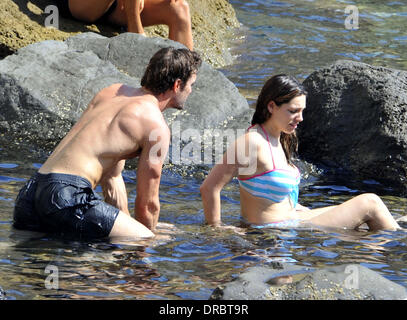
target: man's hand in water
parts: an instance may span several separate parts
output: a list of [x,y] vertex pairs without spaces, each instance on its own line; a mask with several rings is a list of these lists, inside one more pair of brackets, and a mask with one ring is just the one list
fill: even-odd
[[230,225],[219,225],[215,227],[221,229],[225,230],[229,230],[233,231],[238,234],[242,235],[246,235],[245,234],[246,229]]
[[172,234],[179,233],[181,232],[175,225],[170,223],[158,222],[155,231],[159,233],[163,233]]

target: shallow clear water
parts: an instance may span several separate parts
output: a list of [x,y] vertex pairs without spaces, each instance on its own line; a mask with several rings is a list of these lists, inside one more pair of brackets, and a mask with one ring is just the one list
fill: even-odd
[[[12,213],[15,197],[23,184],[40,166],[43,159],[35,154],[18,154],[13,152],[13,141],[10,146],[1,146],[0,155],[0,285],[10,299],[208,299],[215,287],[234,278],[248,267],[280,261],[315,268],[346,263],[359,263],[377,271],[387,278],[407,287],[407,240],[405,231],[372,233],[310,230],[246,230],[241,233],[230,230],[218,231],[203,225],[203,213],[199,190],[202,180],[191,177],[182,177],[170,171],[164,171],[160,190],[161,210],[160,221],[175,224],[177,233],[160,230],[160,239],[133,244],[67,241],[29,232],[18,231],[11,228]],[[358,31],[349,31],[344,28],[344,9],[351,1],[233,1],[237,16],[243,25],[231,47],[237,63],[222,70],[251,102],[267,77],[277,72],[291,73],[302,79],[319,67],[344,57],[368,63],[407,70],[406,27],[407,4],[400,2],[358,1],[360,16]],[[373,181],[341,181],[305,171],[300,189],[300,202],[313,208],[340,203],[359,193],[373,191],[381,195],[395,217],[407,214],[407,199],[395,196],[390,186],[380,185]],[[238,184],[234,180],[223,191],[223,222],[236,227],[239,223],[239,201]],[[125,171],[125,179],[129,193],[130,208],[134,207],[135,189],[135,172]],[[58,290],[49,287],[47,269],[56,267],[58,271]]]
[[[348,59],[375,65],[407,70],[407,1],[388,1],[376,0],[372,1],[318,0],[297,1],[293,0],[280,1],[262,0],[248,1],[230,0],[242,25],[241,35],[237,40],[231,51],[237,58],[237,63],[224,71],[227,75],[247,96],[256,97],[265,80],[272,74],[286,73],[296,76],[302,81],[315,70],[341,59]],[[345,21],[352,14],[357,13],[353,10],[345,12],[346,8],[351,5],[358,6],[358,30],[350,30],[345,27]],[[351,19],[350,24],[355,25],[356,21]]]

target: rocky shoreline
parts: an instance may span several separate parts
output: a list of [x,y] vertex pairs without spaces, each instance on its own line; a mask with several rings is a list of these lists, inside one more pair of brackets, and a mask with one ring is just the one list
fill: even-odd
[[[44,8],[51,1],[39,0],[24,1],[16,0],[3,0],[0,5],[0,57],[5,57],[0,63],[0,143],[10,141],[36,149],[50,150],[62,138],[96,92],[107,85],[117,82],[138,86],[143,69],[151,55],[161,47],[171,45],[182,46],[166,39],[166,30],[161,26],[147,29],[148,39],[135,34],[121,33],[108,26],[88,26],[61,18],[61,31],[43,27]],[[406,92],[407,76],[405,71],[387,69],[349,61],[339,61],[312,73],[304,82],[309,95],[308,106],[299,133],[301,156],[316,162],[321,160],[329,166],[343,168],[359,178],[383,181],[407,191],[407,157]],[[405,288],[360,265],[354,264],[321,269],[305,268],[288,264],[275,263],[269,266],[251,268],[238,276],[236,280],[215,289],[210,298],[216,300],[253,300],[257,299],[288,300],[314,299],[321,300],[350,299],[354,300],[383,299],[407,299],[407,293]],[[232,62],[224,40],[228,29],[239,25],[227,0],[206,1],[190,0],[197,51],[201,52],[205,61],[186,110],[182,112],[174,111],[165,115],[170,126],[178,120],[182,129],[222,128],[229,119],[228,128],[238,128],[251,112],[246,101],[231,82],[214,68]],[[5,296],[0,287],[0,300]]]
[[[99,34],[88,32],[71,37],[64,41],[44,41],[27,46],[0,61],[0,141],[19,141],[36,149],[52,150],[58,141],[64,136],[97,91],[114,83],[123,83],[139,87],[140,80],[149,59],[158,49],[168,45],[182,47],[179,43],[159,37],[145,37],[131,33],[125,33],[112,37],[105,37]],[[307,107],[304,113],[304,120],[298,129],[300,159],[317,165],[321,164],[340,175],[373,184],[382,183],[394,194],[407,194],[407,123],[406,119],[407,93],[407,72],[369,65],[353,61],[341,60],[314,72],[302,82],[308,92]],[[178,131],[179,139],[190,144],[190,150],[201,150],[202,140],[214,138],[212,134],[204,135],[205,129],[238,130],[247,127],[252,110],[235,85],[220,72],[205,62],[198,75],[196,87],[187,102],[187,108],[181,112],[172,110],[164,114],[171,129],[174,123],[179,123]],[[190,129],[197,130],[198,140],[192,142],[185,132]]]
[[[69,19],[59,16],[59,29],[44,27],[45,19],[49,16],[45,12],[45,8],[50,5],[56,5],[54,0],[1,0],[0,5],[0,59],[15,52],[19,49],[28,45],[45,40],[58,40],[63,41],[76,34],[87,32],[94,32],[107,37],[116,36],[121,33],[120,29],[112,26],[101,24],[85,24],[79,21]],[[232,63],[232,58],[227,49],[227,42],[231,34],[230,30],[240,26],[233,8],[227,0],[189,0],[194,40],[195,50],[201,53],[205,61],[215,67],[223,66]],[[151,37],[158,36],[166,38],[168,34],[168,27],[160,25],[146,28],[146,34]]]

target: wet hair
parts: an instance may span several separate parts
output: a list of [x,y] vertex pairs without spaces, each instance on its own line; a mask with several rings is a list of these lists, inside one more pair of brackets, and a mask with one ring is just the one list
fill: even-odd
[[[278,74],[267,80],[262,89],[257,99],[255,112],[252,119],[252,125],[259,124],[263,124],[272,116],[267,107],[271,100],[278,106],[287,103],[297,96],[307,95],[307,93],[302,85],[293,77],[283,74]],[[291,134],[281,133],[280,140],[287,160],[289,164],[292,164],[292,155],[298,151],[298,139],[295,131]]]
[[202,61],[198,53],[183,48],[181,49],[176,49],[172,47],[166,47],[168,48],[163,48],[156,52],[150,60],[141,81],[141,85],[153,93],[157,95],[161,94],[172,88],[177,79],[181,79],[181,89],[183,89],[191,75],[197,72],[201,65]]

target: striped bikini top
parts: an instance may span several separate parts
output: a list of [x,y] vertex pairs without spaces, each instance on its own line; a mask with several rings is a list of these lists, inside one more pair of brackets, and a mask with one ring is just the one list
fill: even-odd
[[[286,169],[282,169],[276,168],[272,151],[271,145],[268,134],[260,124],[260,126],[266,137],[268,142],[273,163],[273,169],[247,178],[238,178],[241,187],[254,196],[267,199],[277,203],[282,201],[289,197],[294,209],[298,201],[300,177],[300,173],[297,166],[295,171]],[[248,129],[249,131],[253,126]]]

